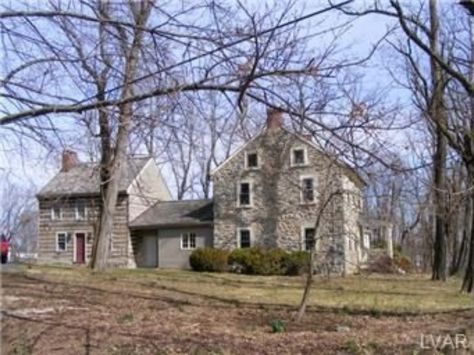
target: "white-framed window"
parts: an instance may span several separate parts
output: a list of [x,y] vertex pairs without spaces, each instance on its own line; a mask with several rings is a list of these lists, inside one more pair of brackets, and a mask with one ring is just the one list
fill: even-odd
[[252,243],[252,239],[251,230],[250,228],[239,228],[237,232],[238,244],[239,248],[250,248]]
[[291,158],[290,165],[293,166],[303,166],[308,164],[307,149],[304,147],[293,147],[291,153]]
[[301,193],[300,198],[301,196],[301,203],[307,204],[310,203],[314,203],[315,199],[315,180],[313,177],[309,176],[302,176],[300,179],[301,183],[300,185]]
[[68,245],[70,242],[71,238],[71,234],[66,232],[60,232],[56,233],[56,251],[59,252],[63,251],[67,251],[68,247]]
[[61,220],[63,216],[63,214],[61,206],[62,205],[56,204],[51,207],[51,220]]
[[196,248],[196,234],[194,233],[182,233],[181,236],[181,249],[186,250],[191,250]]
[[75,219],[78,220],[85,220],[87,215],[87,210],[86,206],[85,201],[81,200],[77,200],[75,203]]
[[303,230],[303,238],[302,249],[308,251],[312,250],[315,246],[316,242],[315,228],[313,227],[304,227]]
[[255,151],[251,151],[253,152],[245,152],[245,168],[250,170],[254,169],[258,169],[260,166],[259,156],[257,152]]
[[238,206],[251,206],[252,204],[252,183],[249,181],[241,181],[238,186],[238,196],[237,198]]

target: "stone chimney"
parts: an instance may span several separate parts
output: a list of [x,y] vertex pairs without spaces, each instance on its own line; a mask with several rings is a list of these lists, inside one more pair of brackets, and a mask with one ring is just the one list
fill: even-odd
[[78,161],[77,153],[74,151],[67,149],[66,148],[63,152],[62,157],[62,167],[61,171],[66,172],[67,172],[73,168],[77,165]]
[[306,140],[311,141],[313,140],[313,135],[309,133],[304,133],[300,135],[306,139]]
[[267,108],[267,128],[270,129],[278,129],[282,127],[283,125],[283,112],[280,110],[271,108]]

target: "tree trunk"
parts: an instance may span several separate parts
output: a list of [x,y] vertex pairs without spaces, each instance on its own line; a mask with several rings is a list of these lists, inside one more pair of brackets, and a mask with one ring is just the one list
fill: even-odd
[[[113,156],[107,148],[110,147],[110,130],[107,132],[100,131],[106,136],[101,136],[102,142],[101,180],[102,204],[99,227],[98,233],[94,245],[91,267],[95,270],[101,271],[107,268],[108,264],[109,248],[112,239],[114,223],[114,218],[118,197],[120,182],[122,176],[123,166],[126,162],[126,158],[130,126],[132,117],[132,103],[124,103],[119,108],[119,123]],[[123,85],[121,99],[125,100],[133,96],[133,86],[132,81],[136,74],[139,55],[142,43],[143,31],[140,29],[148,19],[151,7],[151,2],[147,1],[143,1],[138,3],[130,3],[135,18],[136,26],[133,40],[128,50],[124,55],[126,56],[125,63]],[[122,38],[124,49],[126,46],[126,37]]]
[[300,322],[305,313],[307,307],[308,299],[309,301],[309,296],[313,281],[313,275],[314,253],[314,248],[310,253],[309,262],[308,275],[306,279],[305,287],[302,299],[299,306],[298,313],[296,319],[297,322]]
[[[470,240],[468,246],[468,258],[462,285],[461,290],[462,292],[473,293],[474,291],[474,213],[471,212],[471,217]],[[468,166],[468,186],[472,186],[474,182],[474,164],[471,162],[470,166]],[[474,192],[470,193],[472,207],[474,207]]]
[[450,275],[455,275],[462,269],[465,264],[468,246],[468,242],[471,234],[472,222],[473,217],[472,214],[473,213],[472,206],[472,200],[470,196],[466,198],[464,210],[462,238],[460,246],[457,253],[454,257],[453,267],[450,271]]
[[[430,119],[434,122],[435,128],[435,149],[433,165],[433,174],[435,213],[434,244],[434,256],[432,274],[432,280],[446,280],[447,272],[447,267],[445,219],[445,203],[444,199],[445,179],[445,169],[447,150],[447,144],[443,129],[446,125],[446,120],[443,96],[444,94],[442,72],[438,63],[432,57],[430,60],[431,67],[433,92],[429,109]],[[438,32],[439,24],[436,0],[430,0],[430,47],[433,52],[438,53]]]

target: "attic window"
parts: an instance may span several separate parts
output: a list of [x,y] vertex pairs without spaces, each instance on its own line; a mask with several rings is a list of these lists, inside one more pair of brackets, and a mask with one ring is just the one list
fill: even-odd
[[247,153],[246,156],[246,167],[250,169],[253,169],[258,168],[258,154],[255,152],[251,153]]
[[296,148],[292,150],[291,163],[292,166],[299,166],[304,165],[307,163],[306,160],[306,152],[304,148]]

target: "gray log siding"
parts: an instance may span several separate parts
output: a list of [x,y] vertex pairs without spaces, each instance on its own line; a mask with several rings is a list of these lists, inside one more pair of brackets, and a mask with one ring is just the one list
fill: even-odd
[[[86,262],[90,259],[92,243],[92,239],[94,236],[94,225],[97,219],[98,213],[98,197],[73,197],[75,198],[39,199],[39,227],[38,250],[38,261],[44,263],[72,263],[74,259],[73,251],[74,233],[79,232],[90,233],[91,238],[86,238]],[[114,230],[110,260],[111,265],[120,266],[126,266],[129,262],[128,258],[129,242],[127,195],[119,196],[115,217],[114,215]],[[56,251],[56,236],[58,232],[65,232],[71,234],[71,239],[66,251]],[[87,216],[86,220],[77,220],[75,214],[75,208],[77,199],[84,202],[87,210]],[[51,220],[51,209],[55,204],[60,205],[62,210],[62,220]]]
[[[300,178],[306,176],[315,178],[316,200],[332,192],[344,188],[342,178],[344,174],[343,169],[302,139],[284,130],[267,130],[259,137],[251,142],[240,152],[213,174],[214,196],[214,247],[230,249],[238,247],[237,232],[238,228],[251,227],[254,245],[270,247],[278,247],[291,250],[302,250],[302,227],[314,225],[318,213],[314,204],[301,204]],[[344,271],[346,264],[344,260],[347,250],[344,235],[351,226],[346,226],[344,200],[343,196],[335,196],[324,213],[318,235],[323,238],[318,247],[323,251],[329,242],[335,245],[340,254],[336,261],[334,268],[338,271]],[[253,205],[249,207],[238,207],[237,202],[238,185],[243,180],[252,182]],[[296,167],[290,163],[290,156],[293,147],[303,147],[307,151],[308,165]],[[256,170],[245,169],[245,151],[257,151],[259,155],[260,168]]]

